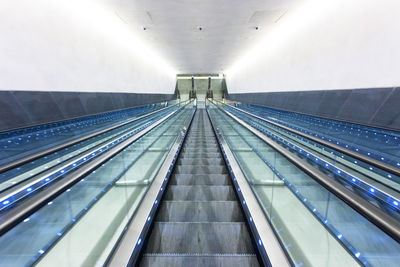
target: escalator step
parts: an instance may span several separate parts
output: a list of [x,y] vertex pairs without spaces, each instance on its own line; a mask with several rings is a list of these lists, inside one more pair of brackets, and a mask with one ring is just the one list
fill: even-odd
[[224,174],[228,173],[228,172],[225,166],[215,165],[177,165],[175,169],[175,173],[180,174],[180,173],[187,174]]
[[156,221],[161,222],[244,222],[243,215],[238,203],[235,201],[200,201],[196,202],[192,201],[164,201],[157,216]]
[[230,183],[230,178],[228,174],[210,174],[206,175],[198,174],[175,174],[171,177],[170,184],[173,185],[229,185]]
[[259,266],[256,255],[252,254],[207,254],[203,255],[179,254],[145,254],[142,261],[141,266],[147,267],[148,266],[182,266],[201,267],[208,266],[231,267],[237,267],[248,266],[255,267]]
[[200,152],[211,153],[215,153],[219,152],[219,150],[218,148],[213,146],[214,147],[203,147],[199,148],[193,147],[187,147],[183,148],[182,152]]
[[236,197],[232,187],[230,186],[208,186],[198,185],[192,186],[170,185],[165,193],[165,200],[171,200],[194,201],[225,201],[236,200]]
[[253,253],[253,248],[246,224],[242,222],[204,222],[200,223],[184,222],[155,222],[147,246],[147,253],[200,253],[234,254]]
[[210,158],[196,159],[184,158],[180,158],[177,162],[178,165],[194,165],[198,164],[203,165],[220,165],[225,166],[223,159]]
[[181,154],[181,158],[222,158],[221,154],[216,152],[186,152]]

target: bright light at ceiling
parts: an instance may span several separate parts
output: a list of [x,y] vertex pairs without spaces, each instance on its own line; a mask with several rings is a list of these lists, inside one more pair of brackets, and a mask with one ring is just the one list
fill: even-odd
[[293,37],[300,32],[301,29],[312,23],[318,23],[318,19],[328,13],[337,11],[335,8],[348,1],[340,0],[305,0],[300,2],[299,6],[291,8],[287,13],[276,25],[272,25],[271,30],[267,30],[263,39],[254,46],[253,44],[248,49],[244,48],[243,51],[246,51],[243,56],[236,60],[233,65],[226,72],[226,77],[231,77],[245,68],[261,59],[265,59],[268,54],[273,54],[278,53],[281,45],[286,42],[290,42]]
[[160,70],[165,72],[174,77],[176,76],[176,71],[159,55],[152,49],[150,45],[143,40],[124,22],[118,16],[113,8],[108,6],[100,1],[90,0],[53,0],[51,1],[55,7],[63,10],[67,16],[72,16],[74,20],[82,25],[82,27],[90,27],[90,30],[97,32],[112,42],[124,49],[123,51],[129,51],[131,56],[140,61],[146,64],[149,64]]

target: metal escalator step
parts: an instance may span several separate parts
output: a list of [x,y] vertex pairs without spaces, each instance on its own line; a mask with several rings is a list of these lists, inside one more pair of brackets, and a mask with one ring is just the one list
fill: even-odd
[[203,267],[208,266],[231,267],[240,267],[247,266],[256,267],[260,266],[258,262],[257,258],[255,254],[144,254],[143,259],[140,265],[144,267],[157,266],[172,266],[179,267],[177,266]]
[[175,174],[171,176],[170,185],[229,185],[230,183],[230,178],[228,174],[210,174],[206,175],[200,174]]
[[179,158],[177,162],[178,165],[193,165],[197,164],[204,165],[221,165],[225,166],[225,164],[222,158],[218,159],[214,158],[193,159],[187,158]]
[[201,145],[203,144],[216,145],[217,147],[218,143],[212,138],[208,137],[203,139],[199,139],[195,140],[196,139],[191,139],[189,136],[187,140],[185,143],[185,145]]
[[183,148],[182,151],[185,152],[196,152],[213,153],[218,153],[219,151],[220,150],[216,147],[210,147],[204,148],[206,147],[201,147],[199,148]]
[[215,144],[209,143],[211,144],[206,143],[200,144],[192,143],[194,144],[187,144],[183,146],[183,149],[214,149],[219,147]]
[[222,158],[221,154],[218,152],[219,153],[213,152],[185,152],[181,153],[181,158]]
[[161,206],[156,221],[161,222],[244,222],[244,217],[237,201],[168,201],[164,201]]
[[230,186],[208,186],[198,185],[190,186],[174,185],[170,185],[165,193],[164,200],[199,201],[227,201],[236,200],[236,197],[232,187]]
[[217,165],[177,165],[174,173],[180,174],[178,173],[195,174],[225,174],[229,172],[225,166]]
[[146,253],[209,253],[232,254],[253,253],[253,248],[246,224],[243,222],[214,222],[210,223],[176,222],[155,222],[147,246]]

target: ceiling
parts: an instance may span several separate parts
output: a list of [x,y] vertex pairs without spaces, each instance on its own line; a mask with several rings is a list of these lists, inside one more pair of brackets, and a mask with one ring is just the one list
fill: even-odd
[[[284,17],[290,13],[301,0],[181,0],[103,0],[129,28],[133,34],[137,34],[175,69],[177,73],[224,73],[240,56],[243,52],[252,47],[258,40]],[[202,27],[201,32],[198,27]]]

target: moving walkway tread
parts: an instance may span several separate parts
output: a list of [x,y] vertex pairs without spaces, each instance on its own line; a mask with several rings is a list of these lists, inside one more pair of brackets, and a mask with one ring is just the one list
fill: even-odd
[[259,264],[247,226],[240,206],[231,183],[229,175],[221,154],[205,109],[198,109],[195,116],[168,187],[164,196],[143,254],[140,266],[259,266]]

